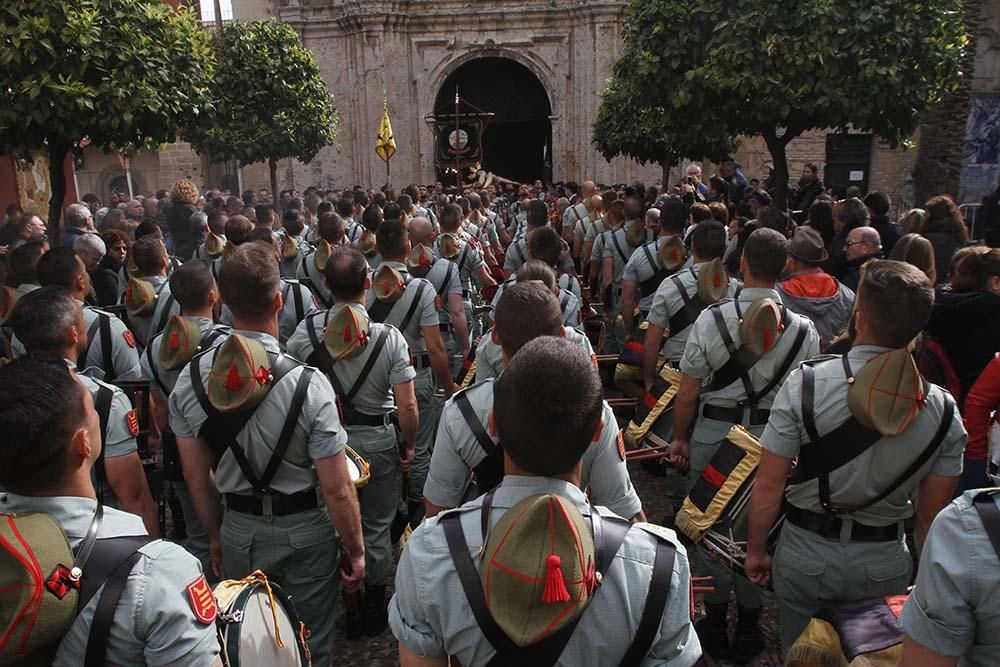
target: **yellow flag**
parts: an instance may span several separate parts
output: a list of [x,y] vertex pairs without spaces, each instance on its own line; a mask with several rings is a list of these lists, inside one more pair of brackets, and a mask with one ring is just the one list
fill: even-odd
[[391,124],[388,113],[387,100],[384,103],[384,109],[380,123],[379,133],[376,140],[375,151],[378,156],[387,163],[396,152],[396,144],[394,140]]

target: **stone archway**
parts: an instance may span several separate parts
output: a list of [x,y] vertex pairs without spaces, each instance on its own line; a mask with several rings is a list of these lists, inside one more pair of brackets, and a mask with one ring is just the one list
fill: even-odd
[[521,182],[532,182],[537,179],[551,181],[552,130],[550,118],[552,111],[549,95],[539,78],[524,65],[510,58],[489,56],[471,59],[460,65],[445,78],[437,93],[435,108],[446,107],[453,98],[457,87],[462,98],[484,111],[495,114],[488,125],[483,136],[483,168],[505,178]]

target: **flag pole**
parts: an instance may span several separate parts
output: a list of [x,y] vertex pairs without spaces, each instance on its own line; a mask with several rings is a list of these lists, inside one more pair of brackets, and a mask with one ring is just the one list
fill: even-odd
[[[455,101],[455,136],[456,144],[460,143],[460,127],[459,122],[460,102],[458,86],[456,84]],[[462,197],[462,177],[460,163],[460,149],[455,147],[456,155],[456,180],[457,188],[456,197]]]

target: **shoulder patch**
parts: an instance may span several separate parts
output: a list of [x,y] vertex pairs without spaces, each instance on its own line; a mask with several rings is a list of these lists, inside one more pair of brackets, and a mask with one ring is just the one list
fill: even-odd
[[137,411],[134,409],[130,409],[126,415],[126,421],[129,431],[133,437],[138,436],[140,431]]
[[215,622],[217,614],[217,609],[215,599],[212,590],[209,586],[204,574],[200,574],[199,577],[186,586],[186,591],[189,603],[196,619],[203,625],[209,625]]
[[622,461],[625,461],[626,457],[626,454],[624,442],[624,434],[620,429],[617,438],[617,447],[619,456]]
[[129,329],[125,329],[122,333],[122,335],[125,341],[130,347],[135,348],[136,346],[136,341],[133,334]]
[[656,524],[641,522],[643,523],[636,523],[635,526],[644,530],[648,533],[655,536],[660,539],[668,542],[673,545],[678,544],[678,539],[676,533],[665,527]]

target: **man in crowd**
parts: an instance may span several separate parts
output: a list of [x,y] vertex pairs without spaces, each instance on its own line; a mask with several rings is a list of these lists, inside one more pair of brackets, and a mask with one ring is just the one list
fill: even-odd
[[96,232],[94,224],[93,214],[86,205],[76,203],[67,207],[64,213],[65,230],[62,236],[62,245],[68,247],[72,248],[76,239],[83,235]]
[[871,259],[879,259],[883,257],[882,244],[878,233],[873,227],[863,226],[854,229],[849,232],[844,246],[847,260],[845,267],[845,273],[841,279],[844,286],[853,291],[858,288],[861,267]]

